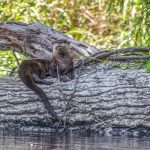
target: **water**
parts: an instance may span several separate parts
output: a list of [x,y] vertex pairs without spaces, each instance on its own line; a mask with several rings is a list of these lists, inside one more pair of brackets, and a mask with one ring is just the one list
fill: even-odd
[[135,138],[115,137],[110,137],[94,135],[89,136],[85,135],[63,134],[38,133],[34,133],[20,132],[21,133],[13,132],[0,132],[0,150],[150,150],[150,138],[145,138],[147,137],[141,138]]

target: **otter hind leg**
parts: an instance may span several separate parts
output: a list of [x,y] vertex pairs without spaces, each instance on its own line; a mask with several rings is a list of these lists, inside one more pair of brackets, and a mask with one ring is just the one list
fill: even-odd
[[54,83],[46,80],[41,79],[38,75],[34,74],[34,79],[35,83],[39,84],[43,84],[50,85]]

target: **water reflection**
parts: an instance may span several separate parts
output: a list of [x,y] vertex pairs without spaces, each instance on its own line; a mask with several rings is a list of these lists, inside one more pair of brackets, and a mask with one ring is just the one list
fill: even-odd
[[62,134],[38,133],[14,132],[10,132],[2,131],[4,132],[0,132],[0,150],[150,150],[150,138],[133,138],[113,137],[100,136],[96,135],[88,136],[68,134]]

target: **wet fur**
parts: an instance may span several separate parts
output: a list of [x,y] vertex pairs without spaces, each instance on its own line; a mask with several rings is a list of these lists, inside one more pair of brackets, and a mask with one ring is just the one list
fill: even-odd
[[53,83],[45,80],[43,79],[47,76],[57,77],[57,65],[60,73],[62,82],[63,81],[68,81],[68,77],[69,79],[73,79],[74,78],[73,69],[73,59],[69,50],[70,50],[69,46],[65,44],[59,44],[61,43],[57,44],[54,44],[53,49],[53,55],[51,60],[40,59],[28,60],[23,61],[19,67],[18,72],[19,76],[22,81],[26,86],[37,94],[40,98],[44,104],[45,107],[51,115],[57,119],[58,118],[51,105],[46,95],[42,89],[37,86],[37,84],[43,84],[50,85]]
[[54,83],[44,80],[44,79],[46,76],[46,74],[49,75],[50,65],[51,62],[47,60],[41,59],[36,59],[34,60],[26,60],[22,62],[18,70],[18,72],[19,76],[22,81],[26,86],[37,94],[40,98],[44,104],[45,107],[48,111],[53,117],[57,118],[57,116],[52,107],[46,95],[43,90],[36,85],[37,84],[43,84],[50,85]]
[[[53,63],[54,66],[58,66],[59,72],[59,73],[61,76],[61,80],[63,81],[67,81],[74,78],[74,74],[73,71],[74,73],[73,63],[73,59],[72,54],[71,54],[69,45],[62,43],[61,44],[57,45],[59,44],[54,44],[53,49],[53,55],[52,59]],[[55,68],[57,67],[52,67]]]

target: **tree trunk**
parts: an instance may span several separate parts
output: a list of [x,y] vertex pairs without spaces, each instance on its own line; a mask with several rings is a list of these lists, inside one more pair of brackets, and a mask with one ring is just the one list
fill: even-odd
[[[150,100],[149,90],[150,86],[149,82],[150,78],[149,74],[144,71],[146,70],[137,70],[133,69],[129,70],[113,69],[107,68],[110,66],[97,65],[93,65],[84,68],[80,77],[77,83],[76,91],[73,98],[71,99],[70,104],[71,108],[67,112],[68,116],[66,121],[71,125],[89,125],[95,130],[99,127],[134,127],[141,126],[150,127],[150,103],[149,98]],[[34,93],[26,88],[21,81],[17,78],[10,78],[8,79],[2,79],[0,82],[0,124],[4,126],[4,123],[14,123],[33,126],[42,124],[43,126],[47,126],[52,127],[51,116],[47,112],[43,105]],[[46,93],[52,105],[60,118],[63,118],[65,105],[63,97],[60,91],[60,83],[55,79],[49,79],[55,83],[51,86],[41,86]],[[69,96],[72,92],[75,84],[75,80],[63,83],[62,84],[63,92],[67,100]]]
[[[150,76],[144,69],[139,70],[133,69],[127,70],[123,70],[111,67],[112,61],[106,66],[98,64],[89,65],[83,68],[77,83],[75,79],[68,82],[61,83],[56,79],[48,78],[55,83],[50,86],[39,85],[44,91],[48,97],[50,102],[54,108],[55,111],[64,122],[67,114],[67,120],[66,122],[69,127],[83,127],[90,129],[97,130],[108,127],[150,127],[150,99],[149,101],[150,96],[149,92],[150,82],[149,84]],[[18,77],[12,78],[0,79],[0,128],[6,128],[15,127],[27,129],[29,127],[56,127],[57,125],[61,126],[63,124],[55,123],[53,122],[51,117],[43,106],[43,104],[35,93],[25,87]],[[98,49],[87,44],[78,42],[73,39],[68,37],[62,33],[56,31],[38,23],[29,24],[29,25],[22,23],[7,23],[3,24],[0,24],[0,50],[13,50],[31,57],[49,58],[51,55],[53,43],[58,40],[64,39],[71,44],[72,50],[85,56],[88,56],[98,51]],[[65,112],[65,101],[67,101],[70,99],[69,103],[70,109]],[[75,94],[71,94],[74,90],[76,84],[76,89]],[[76,72],[76,79],[78,76],[78,69]],[[63,90],[63,94],[62,95],[61,85]],[[72,95],[72,98],[69,97]]]
[[84,56],[89,56],[89,55],[99,51],[99,49],[82,42],[79,42],[69,37],[62,33],[52,29],[52,28],[45,26],[39,23],[35,23],[29,24],[13,22],[9,22],[7,23],[1,23],[0,26],[0,50],[13,50],[15,51],[31,57],[42,58],[49,58],[51,55],[52,51],[52,47],[55,42],[59,40],[64,40],[68,42],[72,48],[71,50],[83,55]]

